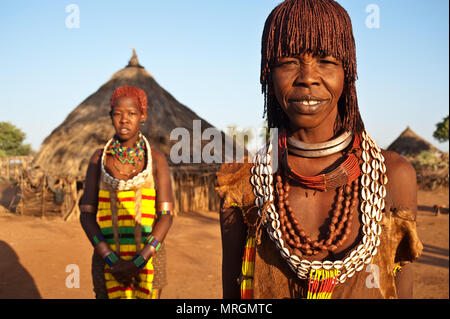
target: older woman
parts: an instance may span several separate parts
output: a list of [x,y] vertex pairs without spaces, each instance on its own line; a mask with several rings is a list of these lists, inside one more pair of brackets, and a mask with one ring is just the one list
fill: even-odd
[[[412,271],[409,263],[419,256],[422,248],[416,232],[416,174],[410,164],[397,154],[380,149],[366,131],[358,109],[355,81],[357,77],[355,43],[350,19],[346,11],[334,0],[287,0],[275,8],[266,21],[262,39],[261,81],[265,98],[265,110],[269,127],[278,129],[278,140],[269,142],[256,156],[253,163],[235,164],[224,164],[218,176],[219,192],[223,198],[221,221],[223,252],[223,297],[228,298],[378,298],[412,297]],[[280,164],[277,168],[272,161],[276,153]]]

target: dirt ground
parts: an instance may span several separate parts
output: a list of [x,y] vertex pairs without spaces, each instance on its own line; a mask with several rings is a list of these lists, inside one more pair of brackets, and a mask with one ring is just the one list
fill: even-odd
[[[78,221],[70,221],[52,220],[30,217],[14,216],[0,205],[0,298],[40,298],[63,299],[89,299],[94,297],[90,272],[90,264],[92,249]],[[163,291],[161,297],[165,299],[212,299],[221,298],[221,246],[218,214],[214,213],[203,214],[185,214],[176,217],[166,240],[168,259],[168,285]],[[424,253],[415,264],[415,287],[414,298],[449,298],[449,218],[448,209],[438,216],[434,214],[433,205],[438,204],[449,206],[448,188],[437,191],[429,192],[419,191],[418,196],[419,207],[418,220],[419,235],[424,245]]]

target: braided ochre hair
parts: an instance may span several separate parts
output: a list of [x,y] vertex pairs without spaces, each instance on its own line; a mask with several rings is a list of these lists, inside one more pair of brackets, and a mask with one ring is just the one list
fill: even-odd
[[320,56],[332,56],[342,62],[345,76],[344,90],[338,102],[339,114],[335,124],[335,132],[344,129],[358,133],[364,131],[364,125],[359,111],[356,92],[355,82],[357,78],[356,55],[355,41],[353,35],[351,20],[346,10],[333,0],[286,0],[276,7],[270,14],[266,21],[262,37],[261,62],[261,74],[260,79],[265,100],[264,114],[267,118],[269,128],[275,127],[280,128],[287,127],[289,121],[274,95],[268,90],[271,83],[271,68],[279,57],[296,56],[305,53],[310,53]]
[[110,103],[111,105],[111,112],[118,99],[123,97],[127,97],[133,99],[137,107],[140,108],[141,112],[146,115],[147,113],[147,96],[144,90],[133,86],[121,86],[114,91],[111,97]]

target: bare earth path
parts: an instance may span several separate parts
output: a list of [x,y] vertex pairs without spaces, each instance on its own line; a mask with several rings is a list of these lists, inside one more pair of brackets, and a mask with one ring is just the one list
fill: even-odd
[[[14,216],[10,213],[0,212],[0,298],[50,298],[55,299],[94,298],[90,269],[92,249],[78,221],[43,220],[39,218]],[[221,298],[220,270],[221,250],[219,223],[217,214],[188,216],[177,216],[166,240],[169,285],[163,291],[161,297],[166,299]],[[79,287],[68,288],[66,282],[73,287],[74,269],[79,269]]]
[[[90,272],[90,264],[92,249],[77,221],[43,220],[38,218],[14,216],[0,207],[0,298],[47,298],[60,299],[85,298],[89,299],[94,297]],[[221,298],[221,248],[218,215],[213,213],[177,216],[166,240],[168,256],[168,285],[162,292],[163,299]],[[435,216],[431,206],[438,204],[448,205],[448,189],[437,192],[419,192],[419,204],[418,225],[419,235],[425,246],[423,255],[415,264],[415,298],[449,298],[449,219],[448,210],[439,216]],[[72,287],[77,270],[79,270],[79,287]]]

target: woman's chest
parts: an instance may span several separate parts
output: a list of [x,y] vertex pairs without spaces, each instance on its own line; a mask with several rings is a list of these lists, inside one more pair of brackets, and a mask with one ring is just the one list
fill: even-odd
[[333,190],[323,192],[306,189],[297,185],[282,186],[276,184],[277,194],[277,207],[280,213],[281,227],[285,240],[297,255],[309,260],[322,260],[326,258],[343,258],[346,253],[360,241],[359,190],[357,186],[351,185]]
[[145,160],[139,161],[132,163],[122,163],[111,156],[107,156],[105,162],[105,168],[108,173],[115,178],[122,180],[126,180],[134,177],[144,170],[146,165]]

